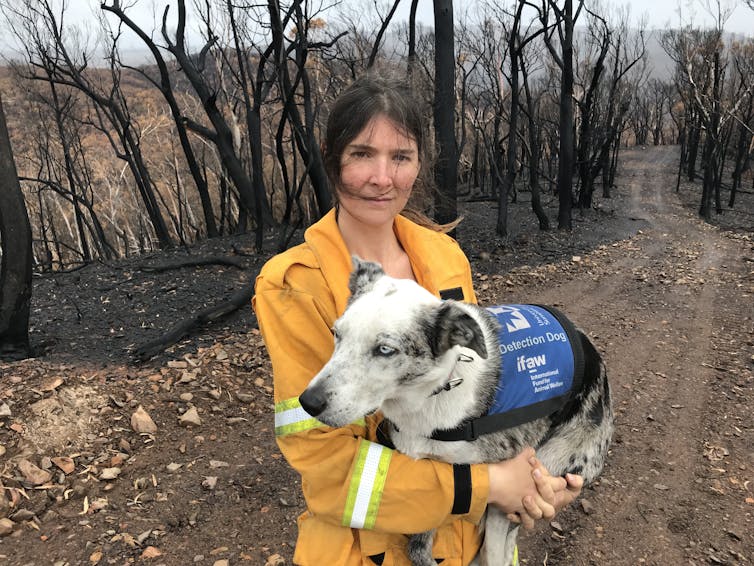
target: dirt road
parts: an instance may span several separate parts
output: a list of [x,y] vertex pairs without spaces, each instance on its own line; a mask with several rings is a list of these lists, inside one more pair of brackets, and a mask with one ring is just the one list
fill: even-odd
[[701,223],[689,208],[683,208],[667,179],[677,155],[670,150],[628,152],[622,167],[630,196],[628,215],[648,223],[637,236],[587,255],[564,278],[561,271],[538,286],[528,300],[562,305],[594,338],[605,354],[611,379],[617,428],[607,468],[599,484],[583,494],[588,503],[557,517],[558,529],[547,526],[521,542],[527,564],[605,565],[749,564],[754,558],[754,422],[752,415],[754,380],[754,286],[751,240],[736,238]]
[[[228,564],[290,565],[296,533],[295,518],[303,508],[298,477],[283,460],[274,445],[270,367],[250,309],[146,363],[133,363],[128,349],[158,335],[190,312],[248,283],[265,258],[241,255],[244,269],[194,268],[156,274],[140,267],[141,257],[113,268],[103,265],[36,280],[33,307],[33,340],[44,352],[36,359],[0,365],[0,562],[9,566],[139,564],[174,566]],[[724,231],[699,222],[695,213],[696,188],[674,193],[677,147],[625,151],[615,197],[583,217],[576,212],[574,233],[539,233],[524,202],[512,206],[525,220],[507,242],[496,238],[490,204],[469,205],[459,239],[472,261],[480,303],[541,302],[560,306],[590,334],[606,358],[611,380],[617,428],[608,463],[600,482],[585,491],[580,502],[520,540],[524,565],[654,565],[751,564],[754,559],[754,249],[750,212],[747,231]],[[223,254],[250,242],[214,240],[192,253]],[[131,418],[140,406],[152,417],[154,428],[134,432]],[[754,210],[754,195],[742,195],[737,209]],[[727,213],[735,223],[747,217]]]

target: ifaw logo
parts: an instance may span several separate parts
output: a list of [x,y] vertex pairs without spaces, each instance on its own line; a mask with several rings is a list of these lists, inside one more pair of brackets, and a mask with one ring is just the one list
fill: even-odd
[[502,306],[489,307],[489,311],[497,315],[506,315],[505,325],[508,332],[511,333],[520,330],[524,330],[532,327],[526,318],[518,308],[512,306],[504,305]]
[[521,355],[516,358],[517,371],[521,372],[525,371],[529,371],[529,373],[535,373],[538,369],[547,365],[547,359],[545,354],[535,356],[529,357]]

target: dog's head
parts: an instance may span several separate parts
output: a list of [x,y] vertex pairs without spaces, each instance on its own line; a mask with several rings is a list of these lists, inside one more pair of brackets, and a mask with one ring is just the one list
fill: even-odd
[[354,257],[354,267],[349,284],[351,295],[347,309],[334,325],[335,346],[332,357],[311,382],[300,398],[301,404],[310,415],[331,426],[343,426],[379,409],[389,402],[421,403],[449,378],[461,348],[467,348],[485,359],[487,355],[485,339],[479,324],[463,308],[453,301],[442,301],[412,281],[395,279],[386,275],[379,264],[362,261]]

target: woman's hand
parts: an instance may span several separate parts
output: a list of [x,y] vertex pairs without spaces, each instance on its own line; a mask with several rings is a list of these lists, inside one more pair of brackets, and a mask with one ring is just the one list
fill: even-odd
[[583,483],[583,477],[573,474],[568,474],[564,477],[553,477],[536,457],[533,448],[526,448],[516,458],[489,465],[490,489],[488,503],[496,506],[506,513],[510,521],[521,524],[527,529],[533,528],[537,519],[552,519],[558,511],[571,503],[580,493]]
[[561,510],[572,503],[580,494],[584,483],[583,477],[576,474],[567,473],[564,477],[567,483],[566,489],[558,491],[556,495],[555,507],[557,512]]
[[[561,478],[552,478],[544,467],[536,461],[534,449],[527,447],[518,456],[502,462],[489,464],[489,472],[490,490],[488,498],[488,504],[495,505],[507,514],[517,514],[526,517],[525,527],[531,517],[540,518],[544,516],[555,516],[555,505],[558,501],[557,493],[565,487],[565,480]],[[531,462],[536,462],[538,466],[533,466]]]
[[[522,503],[526,512],[507,515],[512,522],[520,523],[527,529],[533,528],[536,520],[544,518],[551,521],[555,514],[574,501],[580,493],[583,486],[583,476],[568,473],[563,477],[552,476],[540,461],[536,457],[532,457],[528,460],[532,468],[532,475],[536,484],[540,499],[526,495]],[[543,499],[546,503],[542,504]]]

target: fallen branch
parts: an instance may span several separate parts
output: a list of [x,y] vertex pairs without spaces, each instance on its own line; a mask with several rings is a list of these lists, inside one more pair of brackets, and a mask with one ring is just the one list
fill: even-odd
[[230,247],[237,256],[250,257],[255,257],[255,258],[259,255],[252,250],[244,248],[237,244],[234,244]]
[[147,264],[139,266],[140,270],[148,272],[162,272],[180,269],[186,267],[192,267],[212,265],[222,265],[234,267],[241,269],[243,268],[241,260],[235,257],[221,256],[213,256],[201,258],[191,258],[158,264],[151,265]]
[[241,290],[236,292],[227,300],[206,308],[179,322],[163,335],[135,349],[132,354],[140,361],[144,361],[160,353],[183,338],[189,335],[198,328],[218,321],[242,307],[248,306],[254,291],[253,284],[248,284]]

